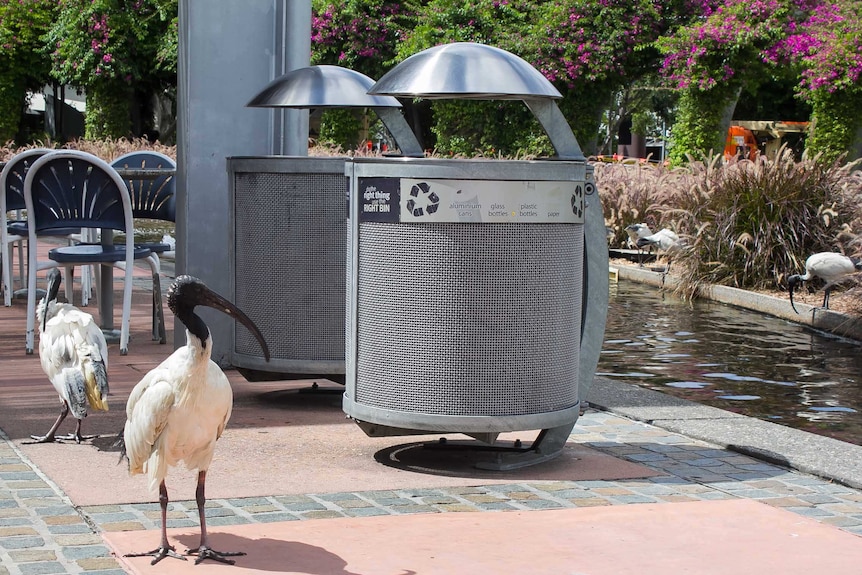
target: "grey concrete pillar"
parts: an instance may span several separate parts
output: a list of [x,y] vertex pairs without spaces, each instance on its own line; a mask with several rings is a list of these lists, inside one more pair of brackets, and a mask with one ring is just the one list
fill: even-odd
[[[232,224],[229,220],[228,185],[225,159],[231,156],[282,153],[284,135],[275,125],[274,110],[245,108],[246,103],[263,87],[284,71],[285,51],[294,47],[287,40],[296,28],[310,41],[310,0],[181,0],[179,7],[178,113],[178,154],[177,272],[198,276],[214,290],[232,299],[231,234]],[[233,343],[233,319],[212,310],[200,310],[213,335],[213,361],[226,365]],[[185,329],[178,322],[174,336],[178,346],[185,342]],[[308,13],[308,22],[287,16],[294,13]],[[305,65],[310,54],[305,51]]]

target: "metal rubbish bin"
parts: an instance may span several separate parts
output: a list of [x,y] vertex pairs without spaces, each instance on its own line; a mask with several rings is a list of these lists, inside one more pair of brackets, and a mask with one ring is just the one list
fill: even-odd
[[[227,161],[232,229],[233,294],[235,302],[257,323],[270,346],[271,361],[266,362],[253,338],[244,330],[236,329],[230,361],[248,380],[314,378],[320,377],[344,383],[345,262],[346,244],[345,203],[349,182],[345,174],[345,157],[270,156],[266,157],[231,157]],[[400,103],[393,97],[366,94],[375,81],[357,72],[336,66],[309,66],[289,72],[266,86],[248,105],[258,107],[313,108],[338,108],[361,107],[374,109],[405,155],[422,155],[421,148],[400,113]]]
[[543,430],[530,448],[495,449],[492,460],[480,463],[483,468],[502,469],[533,464],[559,455],[578,417],[581,397],[591,383],[603,337],[608,295],[607,253],[603,217],[589,166],[553,99],[560,94],[528,63],[505,51],[479,44],[457,43],[418,53],[395,67],[372,88],[370,93],[422,98],[523,99],[548,132],[558,157],[536,161],[357,158],[345,164],[351,179],[350,194],[348,279],[347,376],[342,408],[370,436],[461,432],[490,446],[501,432]]

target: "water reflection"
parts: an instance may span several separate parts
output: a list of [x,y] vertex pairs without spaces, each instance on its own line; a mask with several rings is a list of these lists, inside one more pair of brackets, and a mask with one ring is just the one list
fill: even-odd
[[862,445],[862,343],[813,332],[799,325],[755,312],[707,301],[686,302],[654,287],[626,281],[611,285],[610,303],[604,344],[598,367],[599,374],[695,401]]

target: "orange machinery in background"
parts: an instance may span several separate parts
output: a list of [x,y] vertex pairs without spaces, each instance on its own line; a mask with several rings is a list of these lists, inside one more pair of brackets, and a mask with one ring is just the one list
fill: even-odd
[[724,153],[726,159],[736,156],[747,159],[754,160],[760,151],[758,142],[751,130],[742,126],[736,125],[731,125],[728,130]]
[[759,153],[763,153],[769,158],[774,158],[782,143],[785,135],[793,133],[807,133],[809,123],[801,121],[734,121],[728,130],[724,152],[725,159],[736,156],[754,160]]

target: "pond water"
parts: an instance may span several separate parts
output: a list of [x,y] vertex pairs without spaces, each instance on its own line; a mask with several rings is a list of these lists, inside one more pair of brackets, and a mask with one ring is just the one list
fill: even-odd
[[607,326],[597,374],[705,404],[862,445],[862,343],[817,332],[791,322],[728,305],[702,300],[689,303],[655,287],[628,281],[611,282]]

